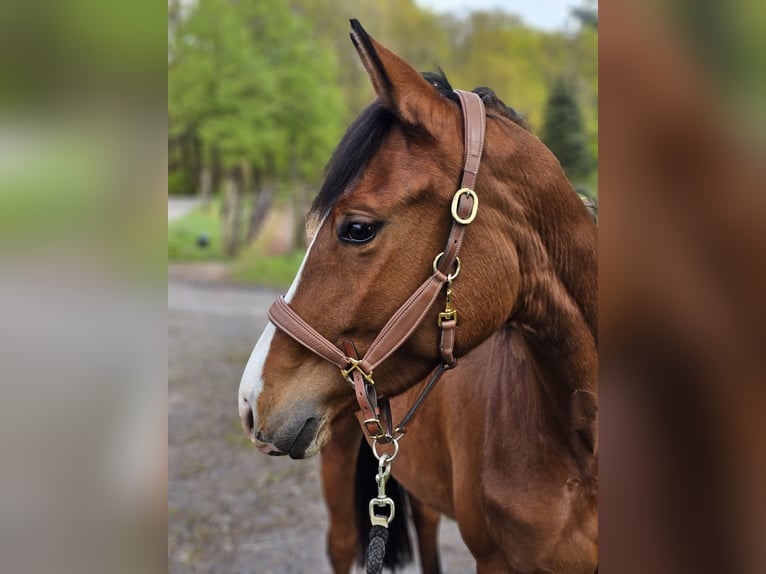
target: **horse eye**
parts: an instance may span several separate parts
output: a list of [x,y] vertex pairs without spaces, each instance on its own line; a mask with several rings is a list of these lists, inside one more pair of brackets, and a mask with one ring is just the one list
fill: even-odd
[[352,221],[350,221],[343,226],[340,236],[340,239],[348,242],[357,243],[365,243],[371,240],[376,234],[377,230],[377,226],[375,223]]

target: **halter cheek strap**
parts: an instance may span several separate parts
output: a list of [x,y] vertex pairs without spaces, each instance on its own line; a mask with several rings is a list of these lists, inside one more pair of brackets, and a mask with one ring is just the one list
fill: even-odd
[[[454,194],[451,206],[453,222],[444,251],[435,257],[433,273],[391,317],[359,360],[352,342],[346,341],[342,350],[319,333],[298,315],[281,296],[274,302],[268,312],[269,319],[276,327],[300,344],[339,368],[343,377],[354,385],[356,397],[364,417],[363,426],[371,438],[380,440],[391,439],[393,434],[403,435],[406,427],[444,371],[455,366],[454,347],[458,313],[451,307],[451,286],[460,269],[459,254],[466,228],[477,216],[478,198],[474,190],[482,153],[485,134],[485,109],[480,97],[473,93],[456,90],[462,106],[464,125],[464,164],[460,189]],[[381,400],[387,431],[380,420],[380,409],[373,376],[374,369],[401,347],[422,323],[446,283],[447,299],[445,310],[439,317],[441,365],[435,370],[418,399],[397,428],[392,428],[387,399]]]

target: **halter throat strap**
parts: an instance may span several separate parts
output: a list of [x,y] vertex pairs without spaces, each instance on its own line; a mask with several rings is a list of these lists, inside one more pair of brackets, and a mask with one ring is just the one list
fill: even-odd
[[[343,350],[318,332],[299,316],[281,296],[274,302],[268,312],[269,319],[277,328],[306,348],[339,368],[345,379],[354,384],[360,408],[367,418],[369,412],[377,414],[377,399],[371,400],[369,394],[375,395],[373,371],[406,342],[423,322],[445,284],[450,283],[457,274],[458,258],[466,228],[476,216],[479,201],[474,189],[482,153],[486,126],[485,109],[479,96],[471,92],[455,90],[461,102],[464,124],[464,164],[460,188],[454,195],[451,208],[453,221],[444,251],[434,260],[434,272],[400,307],[382,328],[361,359],[357,358],[348,341]],[[447,368],[455,365],[454,346],[457,321],[454,311],[451,316],[441,317],[439,323],[441,333],[439,349],[442,360],[439,375]],[[416,400],[416,408],[422,404],[425,395]],[[414,411],[406,415],[407,421],[414,415]],[[365,381],[363,393],[360,379]],[[435,380],[426,389],[431,389]],[[374,437],[369,428],[364,428]]]

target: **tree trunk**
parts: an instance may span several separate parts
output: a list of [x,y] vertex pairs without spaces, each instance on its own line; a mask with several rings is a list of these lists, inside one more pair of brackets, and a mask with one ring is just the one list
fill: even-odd
[[199,187],[198,192],[201,203],[201,209],[206,212],[209,210],[212,192],[212,174],[210,168],[205,165],[202,165],[199,175]]
[[222,245],[224,254],[229,257],[235,256],[239,250],[240,242],[241,198],[241,174],[235,169],[230,171],[225,175],[224,186],[224,202],[221,214],[223,220],[222,233]]
[[271,208],[277,187],[275,182],[271,181],[267,181],[266,183],[262,184],[254,192],[252,196],[251,206],[247,237],[248,242],[252,241],[256,238],[262,227]]
[[293,202],[293,225],[292,250],[304,249],[307,247],[306,218],[309,206],[309,200],[308,191],[306,185],[300,182],[295,181],[292,198]]
[[247,242],[254,241],[261,229],[271,208],[274,197],[276,195],[277,183],[273,178],[274,171],[273,162],[273,158],[267,157],[265,168],[256,170],[253,176],[253,189],[247,234]]
[[301,180],[298,167],[299,159],[293,145],[290,161],[289,175],[292,189],[293,219],[292,250],[305,249],[307,245],[306,222],[305,218],[307,214],[309,206],[309,200],[307,187]]
[[220,153],[217,147],[213,147],[210,157],[211,187],[211,201],[217,191],[221,189],[222,185],[222,180],[226,177],[227,171],[221,164]]

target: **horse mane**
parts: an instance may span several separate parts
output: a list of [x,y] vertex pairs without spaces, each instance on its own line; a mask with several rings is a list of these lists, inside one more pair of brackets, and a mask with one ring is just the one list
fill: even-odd
[[[314,200],[308,218],[318,221],[327,216],[337,201],[361,175],[370,159],[381,146],[393,126],[400,120],[377,100],[366,108],[350,125],[333,153],[325,169],[325,178],[318,194]],[[509,119],[525,129],[529,130],[524,116],[502,102],[489,87],[477,87],[472,91],[481,97],[487,111],[487,118],[497,114]],[[421,75],[443,96],[455,102],[460,106],[460,101],[443,71],[439,68],[438,72],[426,72]]]
[[[530,132],[525,116],[508,106],[495,94],[493,90],[487,87],[476,87],[471,91],[480,96],[485,106],[487,113],[487,117],[493,117],[493,112],[509,119]],[[427,72],[421,74],[442,96],[460,104],[460,100],[444,74],[443,70],[439,69],[438,72]]]

